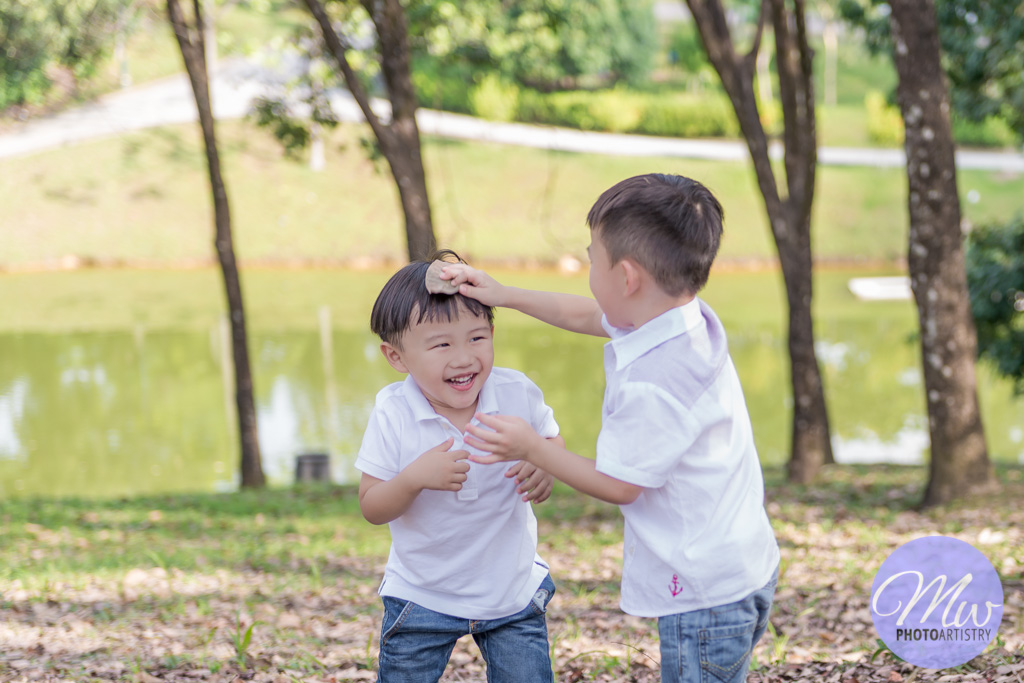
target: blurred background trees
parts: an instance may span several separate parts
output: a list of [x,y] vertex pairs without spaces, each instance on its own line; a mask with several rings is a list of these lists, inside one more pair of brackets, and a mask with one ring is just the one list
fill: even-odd
[[[788,223],[805,227],[814,190],[815,148],[821,145],[892,147],[904,143],[904,119],[895,105],[896,69],[888,53],[891,5],[872,0],[744,0],[720,4],[720,22],[738,44],[747,45],[763,30],[763,44],[743,61],[749,99],[737,110],[722,84],[695,23],[681,2],[628,2],[624,0],[528,0],[516,3],[437,0],[307,0],[227,0],[204,3],[209,46],[218,45],[223,64],[240,57],[257,64],[291,41],[302,65],[291,92],[265,99],[256,116],[282,139],[291,156],[307,145],[321,146],[312,164],[323,164],[323,140],[339,119],[331,107],[337,96],[352,93],[371,126],[358,129],[372,157],[388,160],[406,220],[406,256],[421,256],[435,240],[416,118],[420,105],[500,121],[520,121],[590,130],[695,138],[736,138],[759,129],[754,160],[772,172],[767,150],[775,143],[786,149],[785,171],[795,171],[804,185],[763,175],[769,203],[795,197]],[[167,19],[156,0],[0,0],[0,115],[8,117],[51,111],[125,84],[180,72],[180,56],[166,53]],[[1022,18],[1015,2],[982,3],[978,0],[935,0],[943,70],[950,85],[953,139],[960,145],[1019,146],[1022,138]],[[967,258],[973,310],[979,329],[979,350],[1012,378],[1019,341],[1021,288],[1014,278],[1017,223],[976,229]],[[808,237],[798,266],[783,266],[810,279],[811,249]],[[746,222],[776,226],[776,219],[747,210]],[[802,95],[782,82],[798,74]],[[553,153],[548,160],[550,178],[560,162]],[[806,46],[785,42],[802,31]],[[903,253],[897,244],[885,256],[893,260]],[[810,296],[806,287],[793,298],[800,303]],[[792,104],[807,99],[800,117]],[[549,187],[540,203],[550,206]],[[786,190],[775,201],[771,188]],[[769,21],[769,8],[783,19]]]
[[42,104],[55,89],[65,90],[67,95],[75,94],[83,82],[89,81],[110,56],[119,37],[130,28],[131,19],[141,3],[136,0],[64,0],[60,1],[18,0],[0,0],[0,113],[12,106]]

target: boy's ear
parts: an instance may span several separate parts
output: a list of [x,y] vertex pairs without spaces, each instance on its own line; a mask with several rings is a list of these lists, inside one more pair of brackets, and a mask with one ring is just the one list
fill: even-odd
[[387,342],[381,342],[380,349],[382,354],[390,365],[398,372],[408,373],[409,371],[402,359],[399,351],[392,345]]
[[640,288],[641,280],[645,272],[630,258],[624,258],[620,261],[620,265],[623,269],[624,275],[624,284],[623,295],[628,296],[633,294]]

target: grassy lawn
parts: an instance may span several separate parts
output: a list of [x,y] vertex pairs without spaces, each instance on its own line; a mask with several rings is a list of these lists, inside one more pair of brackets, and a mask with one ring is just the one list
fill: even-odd
[[[0,162],[0,211],[7,235],[0,249],[0,265],[8,267],[53,262],[70,255],[94,264],[203,264],[211,260],[211,219],[204,161],[194,125],[154,129]],[[701,180],[719,196],[726,210],[726,231],[720,257],[723,262],[773,259],[774,250],[752,173],[745,164],[673,159],[639,159],[563,153],[490,144],[427,139],[424,150],[439,242],[478,260],[509,263],[553,262],[567,253],[583,260],[589,237],[583,218],[600,192],[622,178],[650,171],[678,172]],[[386,168],[368,161],[359,142],[365,128],[346,125],[331,139],[327,169],[317,174],[302,163],[285,159],[275,142],[247,122],[231,122],[220,127],[238,253],[244,262],[270,264],[349,263],[363,259],[400,261],[404,251],[403,231],[393,183]],[[904,255],[906,238],[905,178],[901,169],[820,167],[814,217],[814,249],[823,261],[896,261]],[[1024,178],[967,170],[958,175],[961,192],[977,191],[978,203],[963,203],[965,215],[971,222],[1007,218],[1020,209]]]
[[[386,529],[369,525],[360,517],[354,490],[345,488],[300,488],[218,495],[180,495],[106,501],[56,500],[0,501],[0,672],[0,680],[34,680],[43,673],[54,680],[101,681],[209,680],[308,681],[372,680],[381,621],[376,589],[390,542]],[[897,681],[1016,680],[996,677],[1000,668],[1024,664],[1024,633],[1022,473],[1019,468],[1000,469],[1001,492],[934,511],[915,511],[925,477],[924,469],[902,467],[833,467],[814,489],[785,485],[782,470],[767,470],[767,505],[784,556],[771,631],[757,647],[750,681]],[[558,681],[655,681],[658,664],[657,634],[650,621],[626,616],[616,609],[621,549],[621,518],[617,510],[559,487],[551,500],[539,506],[541,554],[549,560],[559,591],[548,611],[551,645]],[[955,536],[978,546],[995,565],[1004,582],[1004,621],[989,652],[958,670],[929,671],[898,662],[878,649],[867,605],[873,575],[887,555],[905,541],[932,533]],[[482,681],[482,662],[476,647],[465,639],[457,647],[446,681]]]

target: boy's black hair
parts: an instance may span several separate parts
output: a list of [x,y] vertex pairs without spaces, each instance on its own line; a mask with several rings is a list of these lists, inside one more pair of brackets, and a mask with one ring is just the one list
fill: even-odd
[[667,294],[675,296],[685,293],[695,294],[706,285],[712,263],[720,246],[724,215],[721,205],[711,192],[699,182],[682,176],[662,174],[646,174],[621,181],[601,194],[589,213],[586,221],[593,232],[599,236],[608,253],[613,266],[627,256],[646,270]]
[[412,262],[402,268],[389,279],[378,296],[371,312],[370,328],[384,341],[400,349],[401,336],[414,324],[436,320],[450,321],[458,318],[462,309],[472,315],[486,318],[489,324],[493,325],[493,308],[461,294],[431,294],[425,286],[425,274],[430,264],[436,260],[458,263],[466,263],[454,251],[446,249],[435,252],[428,260]]

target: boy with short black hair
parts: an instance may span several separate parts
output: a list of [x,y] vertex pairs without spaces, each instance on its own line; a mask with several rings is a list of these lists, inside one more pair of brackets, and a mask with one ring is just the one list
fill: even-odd
[[621,606],[626,613],[658,618],[663,682],[745,681],[753,647],[766,628],[778,573],[779,550],[763,504],[763,481],[742,389],[728,351],[724,329],[712,309],[695,295],[705,284],[721,239],[723,212],[717,199],[700,183],[680,176],[652,174],[626,179],[604,192],[589,213],[592,298],[504,287],[485,274],[465,266],[448,266],[444,277],[459,286],[460,292],[490,305],[511,307],[567,330],[612,338],[605,346],[606,388],[595,460],[581,457],[540,438],[528,424],[512,416],[479,416],[483,427],[469,426],[466,443],[492,454],[471,461],[527,460],[588,495],[620,505],[625,519]]
[[[537,528],[530,501],[541,502],[551,494],[551,476],[524,462],[509,467],[468,462],[473,449],[464,444],[463,431],[480,415],[506,414],[518,416],[536,434],[561,442],[555,420],[538,387],[520,372],[493,366],[493,309],[463,295],[429,294],[424,283],[429,262],[414,262],[397,272],[381,291],[371,313],[371,328],[382,339],[380,349],[391,366],[409,377],[379,391],[355,465],[362,473],[359,494],[360,509],[368,522],[390,525],[392,544],[380,592],[384,606],[378,677],[382,683],[435,683],[443,673],[458,638],[472,633],[486,662],[488,682],[553,681],[545,617],[546,606],[555,590],[546,565],[537,554]],[[446,250],[437,258],[459,258]]]

